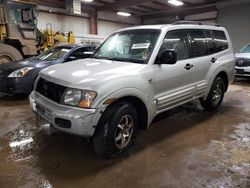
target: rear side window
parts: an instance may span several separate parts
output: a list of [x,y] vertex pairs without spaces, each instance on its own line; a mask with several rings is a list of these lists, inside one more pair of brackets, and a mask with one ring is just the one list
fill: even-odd
[[209,55],[215,53],[216,53],[215,43],[213,38],[213,34],[212,31],[207,30],[203,32],[205,32],[205,33],[207,45],[208,53]]
[[215,44],[216,50],[216,52],[218,52],[228,49],[228,43],[225,33],[222,31],[216,31],[214,30],[213,32]]
[[170,49],[175,49],[177,53],[177,60],[182,60],[190,58],[190,44],[188,38],[187,31],[183,30],[178,30],[180,31],[172,31],[168,32],[166,36],[159,52],[159,54],[163,53],[165,50]]
[[203,30],[192,30],[194,31],[190,31],[191,45],[191,51],[192,57],[199,57],[207,55],[207,51],[206,38],[204,33]]

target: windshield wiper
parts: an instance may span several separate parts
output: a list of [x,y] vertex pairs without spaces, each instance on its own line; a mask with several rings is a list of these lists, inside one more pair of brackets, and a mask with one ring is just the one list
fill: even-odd
[[108,57],[94,57],[92,58],[99,59],[104,59],[114,61],[128,62],[128,63],[130,62],[142,64],[145,62],[143,60],[133,59],[126,59],[122,58]]
[[92,57],[95,59],[103,59],[115,61],[121,61],[126,62],[129,61],[122,58],[120,58],[106,57]]
[[107,58],[108,60],[117,61],[128,62],[128,60],[121,58]]

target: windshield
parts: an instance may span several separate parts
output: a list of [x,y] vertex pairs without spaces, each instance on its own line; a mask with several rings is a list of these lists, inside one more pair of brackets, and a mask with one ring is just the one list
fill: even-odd
[[52,61],[57,60],[61,58],[73,48],[69,47],[56,47],[58,48],[53,48],[48,50],[44,52],[38,56],[32,59],[47,61]]
[[8,11],[9,23],[15,24],[22,23],[31,24],[35,24],[36,22],[36,16],[35,18],[36,9],[34,5],[27,4],[15,3],[11,2],[9,3],[8,4]]
[[160,32],[160,30],[154,30],[145,29],[141,30],[133,30],[125,31],[111,35],[98,50],[93,56],[93,58],[102,59],[106,59],[120,61],[124,61],[128,62],[146,64],[154,48],[155,44]]
[[250,53],[250,44],[247,45],[241,49],[240,48],[239,53]]

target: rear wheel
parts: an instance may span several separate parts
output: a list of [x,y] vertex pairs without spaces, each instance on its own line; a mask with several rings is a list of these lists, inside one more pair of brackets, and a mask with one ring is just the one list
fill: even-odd
[[11,61],[15,61],[23,59],[22,55],[21,54],[18,50],[11,46],[6,44],[0,44],[0,64],[2,64],[7,63]]
[[205,110],[212,111],[217,109],[221,104],[223,100],[224,96],[224,94],[226,86],[224,81],[221,77],[217,77],[214,81],[211,88],[209,93],[206,99],[207,100],[202,100],[201,98],[200,102],[202,106]]
[[135,108],[131,105],[127,103],[118,103],[114,105],[103,114],[103,118],[100,121],[93,139],[94,146],[96,153],[103,156],[107,158],[112,158],[124,151],[134,142],[137,134],[138,128],[138,114]]

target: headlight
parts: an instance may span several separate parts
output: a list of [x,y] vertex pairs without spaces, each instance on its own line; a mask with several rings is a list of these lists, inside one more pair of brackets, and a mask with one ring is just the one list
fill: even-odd
[[98,94],[94,91],[86,90],[72,89],[68,88],[70,89],[67,89],[63,98],[63,103],[66,105],[74,106],[84,108],[89,108],[91,105],[93,101],[97,95]]
[[24,77],[29,71],[33,69],[33,67],[26,67],[15,71],[11,73],[8,77],[13,77],[11,78],[16,77]]

